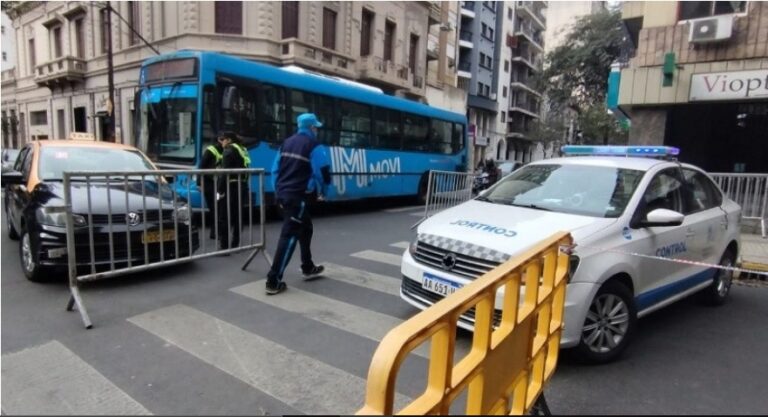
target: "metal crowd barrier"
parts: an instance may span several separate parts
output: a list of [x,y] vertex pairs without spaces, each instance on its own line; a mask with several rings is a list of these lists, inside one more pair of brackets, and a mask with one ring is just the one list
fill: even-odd
[[761,233],[763,238],[768,237],[766,230],[766,220],[768,201],[768,174],[748,174],[726,173],[710,173],[711,176],[727,196],[742,206],[742,218],[746,220],[759,220],[761,227]]
[[[264,169],[221,169],[217,170],[170,170],[82,172],[65,172],[63,181],[66,218],[66,254],[68,258],[69,285],[71,296],[67,306],[69,312],[76,305],[86,328],[91,328],[92,324],[80,293],[80,288],[83,283],[189,262],[204,258],[249,250],[253,251],[243,268],[260,252],[271,265],[271,260],[265,249],[265,205],[259,204],[258,213],[254,214],[254,197],[258,197],[257,202],[264,202]],[[215,201],[201,217],[199,225],[195,223],[192,208],[186,203],[194,188],[199,188],[201,195],[210,194]],[[232,234],[239,230],[239,242],[233,242]],[[258,190],[252,190],[253,180],[257,180]],[[219,246],[223,236],[227,237],[225,244]],[[219,178],[227,185],[219,186]],[[181,176],[185,182],[177,182]]]
[[[511,259],[393,329],[382,340],[373,357],[368,375],[365,405],[357,414],[363,415],[390,415],[394,413],[407,415],[448,414],[452,403],[466,392],[466,414],[521,414],[530,412],[536,404],[543,405],[543,390],[556,368],[562,329],[569,256],[560,249],[573,243],[569,233],[560,232],[542,241],[524,253]],[[427,385],[423,394],[400,410],[394,410],[395,384],[400,366],[408,354],[426,342],[430,343]],[[454,352],[458,318],[470,309],[474,309],[475,325],[471,351],[462,359],[454,364]],[[504,287],[504,298],[500,319],[496,316],[495,301],[497,290]]]
[[425,209],[423,218],[412,227],[413,228],[426,219],[435,214],[441,211],[469,200],[473,197],[472,188],[476,174],[463,172],[439,171],[431,170],[429,174],[427,186]]

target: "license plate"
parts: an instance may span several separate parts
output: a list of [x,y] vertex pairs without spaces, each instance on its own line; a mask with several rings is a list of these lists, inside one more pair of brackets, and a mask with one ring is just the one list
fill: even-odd
[[430,274],[424,273],[423,275],[422,288],[441,295],[446,296],[452,294],[462,287],[462,285],[447,279]]
[[170,241],[175,239],[175,230],[164,230],[162,236],[162,240],[161,238],[160,231],[147,231],[142,237],[142,243],[156,243],[161,241]]

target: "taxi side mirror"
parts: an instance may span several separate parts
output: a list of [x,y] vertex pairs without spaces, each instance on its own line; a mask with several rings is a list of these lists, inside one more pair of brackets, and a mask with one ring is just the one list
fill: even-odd
[[678,212],[672,210],[659,208],[651,211],[647,214],[643,220],[641,220],[639,225],[642,227],[663,227],[678,226],[682,224],[684,220],[684,215]]
[[1,181],[1,186],[12,185],[18,185],[23,183],[23,173],[16,171],[11,171],[2,174]]

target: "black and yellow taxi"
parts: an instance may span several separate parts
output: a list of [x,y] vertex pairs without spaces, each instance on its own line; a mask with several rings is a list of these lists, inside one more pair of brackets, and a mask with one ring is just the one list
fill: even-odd
[[[190,224],[190,212],[185,200],[174,193],[162,176],[123,175],[108,177],[72,178],[70,189],[77,270],[100,271],[188,256],[199,247],[198,230]],[[69,140],[32,141],[22,148],[11,171],[2,174],[6,225],[9,238],[19,240],[19,252],[22,269],[28,280],[39,281],[58,276],[65,271],[68,264],[66,228],[67,216],[65,208],[64,172],[91,171],[129,172],[157,170],[151,161],[137,149],[131,146],[104,142]]]

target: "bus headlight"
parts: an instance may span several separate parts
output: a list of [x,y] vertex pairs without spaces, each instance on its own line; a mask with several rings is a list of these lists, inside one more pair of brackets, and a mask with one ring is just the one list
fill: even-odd
[[177,207],[174,213],[174,221],[188,225],[190,224],[191,214],[188,205],[185,204]]

